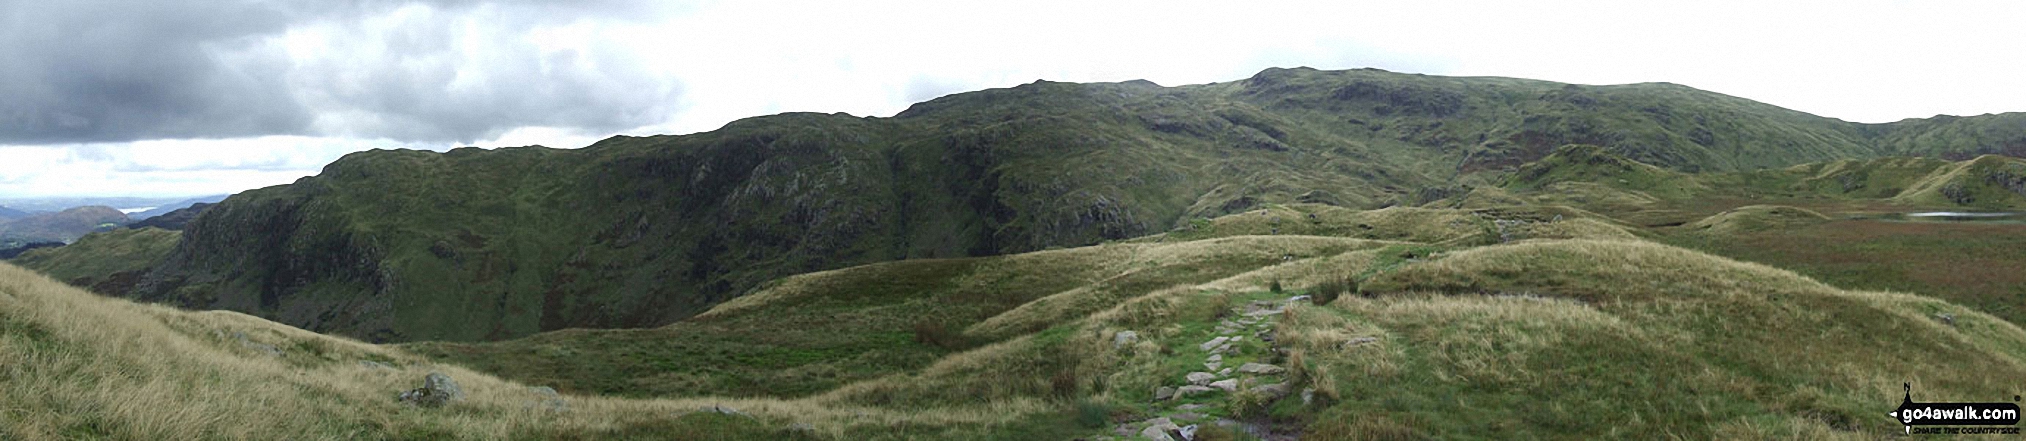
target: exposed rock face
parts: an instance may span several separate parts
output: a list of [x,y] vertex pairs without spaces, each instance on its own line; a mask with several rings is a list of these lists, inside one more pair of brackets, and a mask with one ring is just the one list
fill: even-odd
[[454,402],[461,401],[465,398],[465,394],[454,380],[447,375],[439,372],[432,372],[424,377],[424,383],[422,387],[405,392],[400,395],[400,401],[426,408],[438,408]]

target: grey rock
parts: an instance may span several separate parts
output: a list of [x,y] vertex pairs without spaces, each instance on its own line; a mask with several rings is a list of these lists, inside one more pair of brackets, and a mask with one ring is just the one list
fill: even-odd
[[1192,424],[1181,428],[1177,430],[1177,433],[1181,435],[1184,440],[1191,441],[1195,440],[1195,436],[1200,426]]
[[465,398],[465,394],[454,380],[447,375],[439,372],[432,372],[424,377],[424,383],[422,387],[405,392],[400,395],[400,400],[404,402],[427,408],[441,407],[450,403],[460,401]]
[[1215,371],[1221,368],[1222,365],[1221,362],[1206,362],[1204,365],[1206,370]]
[[1945,313],[1935,313],[1934,315],[1935,319],[1949,326],[1955,326],[1955,317],[1953,314]]
[[1226,379],[1218,381],[1209,384],[1210,387],[1221,389],[1227,392],[1235,392],[1238,388],[1238,379]]
[[1188,382],[1193,385],[1204,385],[1217,379],[1217,375],[1206,372],[1192,372],[1185,376]]
[[1206,358],[1206,361],[1211,362],[1220,362],[1223,360],[1223,356],[1220,354],[1213,354]]
[[1114,348],[1116,349],[1125,347],[1132,344],[1138,340],[1138,336],[1136,332],[1132,331],[1121,331],[1114,335]]
[[1176,396],[1181,398],[1185,398],[1191,396],[1211,392],[1217,390],[1209,387],[1192,385],[1190,386],[1184,386],[1177,389]]
[[1177,390],[1173,387],[1164,386],[1157,389],[1154,396],[1156,401],[1163,401],[1171,399],[1177,394]]
[[756,419],[756,418],[748,414],[733,408],[715,404],[710,406],[701,407],[694,413],[715,413],[723,415],[734,416]]
[[1148,440],[1157,441],[1176,441],[1175,438],[1170,435],[1160,428],[1154,427],[1147,427],[1140,433],[1141,437]]
[[1284,373],[1285,369],[1274,365],[1258,363],[1245,363],[1238,368],[1238,371],[1242,373],[1262,375],[1271,375]]
[[1148,426],[1140,433],[1144,437],[1156,440],[1175,440],[1171,433],[1180,429],[1181,427],[1172,422],[1169,418],[1164,417],[1157,418],[1143,422]]
[[1221,376],[1227,376],[1231,374],[1233,370],[1227,367],[1219,371],[1218,374]]
[[1222,345],[1231,338],[1229,337],[1222,337],[1220,336],[1198,346],[1202,350],[1209,351]]
[[1304,405],[1312,405],[1315,389],[1311,387],[1309,388],[1304,388],[1301,392],[1301,399]]
[[1192,411],[1202,409],[1209,407],[1209,406],[1202,404],[1187,404],[1176,407],[1176,409],[1184,411]]
[[535,386],[529,388],[530,392],[534,393],[537,397],[535,401],[529,403],[527,407],[531,409],[538,409],[553,412],[562,412],[568,410],[568,404],[558,392],[551,387],[543,386]]

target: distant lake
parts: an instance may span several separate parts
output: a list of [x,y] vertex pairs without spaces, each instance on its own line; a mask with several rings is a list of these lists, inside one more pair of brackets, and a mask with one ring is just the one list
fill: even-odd
[[1966,212],[1944,211],[1932,211],[1928,212],[1915,212],[1884,215],[1881,219],[1896,220],[1927,221],[2026,221],[2026,212]]

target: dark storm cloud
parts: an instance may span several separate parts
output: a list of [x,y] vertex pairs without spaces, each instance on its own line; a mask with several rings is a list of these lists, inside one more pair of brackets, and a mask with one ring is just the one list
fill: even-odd
[[[442,1],[415,3],[370,0],[345,2],[176,1],[172,2],[0,1],[0,65],[0,144],[41,144],[282,135],[338,135],[415,141],[468,142],[493,137],[519,126],[554,126],[601,133],[665,121],[677,91],[673,81],[650,72],[624,54],[595,49],[543,53],[524,37],[531,28],[588,19],[622,20],[647,14],[633,5],[569,3],[567,7],[535,2]],[[292,55],[279,38],[292,30],[317,29],[334,33],[325,46]]]

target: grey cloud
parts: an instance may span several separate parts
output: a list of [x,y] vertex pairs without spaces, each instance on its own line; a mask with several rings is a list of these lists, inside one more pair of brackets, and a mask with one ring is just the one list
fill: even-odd
[[[392,1],[286,2],[211,0],[163,2],[0,1],[0,60],[0,129],[0,144],[44,144],[184,138],[223,138],[271,135],[348,136],[434,142],[468,142],[493,137],[520,126],[552,126],[607,133],[666,120],[680,91],[672,80],[648,71],[627,54],[594,50],[544,55],[523,37],[529,28],[584,19],[625,20],[649,15],[644,6],[628,2],[555,4],[527,1],[443,0],[423,3],[435,10],[426,19],[401,23],[389,29],[370,29],[362,23],[413,3]],[[331,24],[347,34],[335,37],[344,45],[309,61],[293,59],[273,40],[289,30]],[[459,19],[477,24],[477,35],[460,35]],[[476,58],[460,42],[478,44]],[[487,81],[452,83],[481,75]]]

